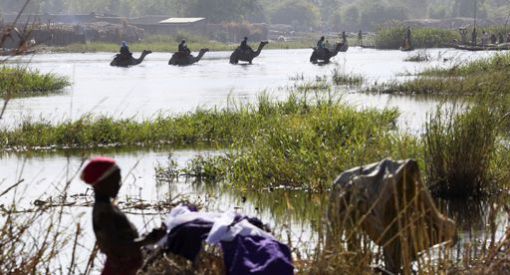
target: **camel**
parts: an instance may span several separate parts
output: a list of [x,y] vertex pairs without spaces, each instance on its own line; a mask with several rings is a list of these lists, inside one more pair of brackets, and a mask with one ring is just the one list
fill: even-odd
[[331,193],[328,212],[330,224],[328,228],[327,245],[333,249],[342,239],[346,241],[350,250],[360,246],[360,236],[357,232],[361,229],[373,242],[383,248],[384,260],[386,269],[396,274],[403,270],[407,274],[411,269],[411,262],[416,260],[419,252],[427,249],[436,244],[451,241],[450,244],[456,243],[457,238],[455,222],[442,215],[436,207],[429,192],[421,180],[418,164],[415,160],[397,161],[386,159],[380,162],[345,171],[334,182]]
[[130,60],[123,59],[120,55],[121,54],[117,54],[110,64],[112,66],[125,67],[137,65],[141,63],[147,55],[152,53],[152,51],[148,50],[144,50],[138,59],[132,57]]
[[230,59],[230,63],[233,64],[238,64],[239,61],[242,61],[249,62],[249,64],[252,64],[252,60],[258,56],[260,55],[261,51],[264,47],[266,45],[270,42],[267,41],[261,41],[256,51],[250,50],[252,51],[242,51],[239,47],[231,54]]
[[179,52],[174,53],[168,63],[170,65],[175,65],[182,66],[191,65],[198,62],[203,57],[205,53],[209,51],[210,50],[206,48],[200,50],[198,55],[195,58],[192,54],[186,55],[185,53]]
[[323,49],[313,48],[313,52],[310,58],[310,62],[315,63],[313,64],[321,63],[325,64],[329,63],[331,58],[335,56],[340,52],[346,52],[348,49],[348,44],[345,42],[341,43],[337,43],[334,49],[332,50],[327,50]]

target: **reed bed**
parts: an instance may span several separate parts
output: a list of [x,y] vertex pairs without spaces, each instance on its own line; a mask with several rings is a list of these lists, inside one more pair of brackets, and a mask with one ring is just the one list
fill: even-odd
[[[117,120],[112,118],[85,116],[75,121],[71,121],[53,125],[48,122],[34,122],[26,121],[21,123],[13,130],[5,129],[0,131],[0,147],[6,150],[28,151],[42,149],[69,148],[88,148],[130,146],[154,146],[166,144],[176,146],[206,146],[212,148],[223,148],[237,140],[243,140],[266,133],[276,125],[281,125],[288,122],[294,125],[320,119],[326,124],[335,124],[334,119],[328,116],[328,112],[336,113],[339,117],[344,113],[351,118],[357,117],[361,125],[364,116],[381,117],[380,121],[386,124],[392,122],[397,116],[397,111],[388,111],[381,114],[375,111],[357,112],[353,109],[338,102],[330,102],[323,100],[315,102],[295,93],[283,101],[272,100],[266,95],[261,95],[257,103],[245,105],[233,102],[227,108],[221,109],[197,110],[190,113],[174,117],[158,117],[149,121],[137,122],[131,119]],[[349,128],[354,127],[351,122]]]
[[[455,40],[460,40],[460,35],[457,31],[451,30],[427,28],[412,28],[412,46],[415,48],[434,48],[445,47],[451,44]],[[375,42],[376,49],[399,49],[403,43],[407,27],[402,25],[393,27],[379,29],[376,33]]]
[[478,97],[478,103],[465,107],[454,107],[448,110],[438,109],[425,125],[426,130],[424,136],[425,160],[430,188],[437,196],[454,197],[464,197],[479,196],[485,194],[494,193],[497,188],[496,182],[508,180],[508,176],[499,173],[500,178],[496,178],[493,173],[495,169],[501,171],[495,163],[498,153],[504,153],[504,147],[498,142],[503,129],[508,122],[508,118],[496,104],[493,100],[488,100]]
[[2,97],[9,95],[12,98],[21,97],[38,96],[61,92],[66,87],[70,85],[69,80],[65,77],[60,76],[50,73],[42,73],[37,70],[33,70],[22,67],[10,67],[4,66],[0,68],[0,89]]

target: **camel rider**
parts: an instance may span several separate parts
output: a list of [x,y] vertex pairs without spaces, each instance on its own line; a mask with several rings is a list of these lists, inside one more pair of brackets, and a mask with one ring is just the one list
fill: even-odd
[[317,49],[319,52],[323,51],[327,53],[329,53],[329,49],[326,46],[325,41],[325,37],[323,36],[322,35],[320,39],[317,43]]
[[249,38],[245,37],[244,38],[240,45],[240,49],[243,51],[247,51],[249,50],[253,52],[253,50],[247,43],[248,39]]
[[122,41],[120,49],[120,56],[124,59],[128,60],[132,58],[132,54],[129,49],[128,44],[126,41]]
[[189,48],[187,47],[186,42],[185,40],[182,40],[178,47],[178,51],[184,54],[189,55],[191,54],[191,52]]

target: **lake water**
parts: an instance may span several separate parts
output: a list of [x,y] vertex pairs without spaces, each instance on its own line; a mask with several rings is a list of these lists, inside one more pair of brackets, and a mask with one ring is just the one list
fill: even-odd
[[[0,126],[12,126],[24,119],[38,120],[42,119],[57,122],[81,117],[85,114],[106,115],[122,118],[149,119],[159,114],[176,114],[192,111],[200,107],[207,108],[215,106],[225,107],[230,99],[246,102],[253,102],[261,91],[265,91],[275,98],[284,98],[288,91],[284,88],[297,83],[293,78],[301,75],[305,81],[312,81],[318,76],[330,75],[334,68],[344,73],[362,75],[369,84],[403,80],[409,74],[414,74],[426,68],[441,66],[449,66],[492,54],[487,52],[474,53],[448,49],[435,49],[424,52],[431,57],[431,61],[418,63],[403,61],[411,55],[416,54],[397,51],[381,51],[354,47],[334,58],[333,63],[326,66],[313,65],[308,60],[311,50],[264,50],[252,65],[235,66],[228,63],[229,52],[210,52],[196,65],[185,67],[168,66],[169,53],[152,53],[141,65],[128,68],[120,68],[108,66],[113,53],[69,54],[43,54],[11,60],[41,71],[67,76],[73,84],[61,95],[16,99],[10,103],[4,120],[0,122]],[[419,130],[428,113],[434,110],[438,102],[431,99],[384,95],[370,95],[346,91],[342,96],[347,103],[361,108],[370,107],[382,108],[397,107],[402,111],[400,125],[414,132]]]
[[[196,65],[185,67],[167,66],[170,53],[153,53],[139,66],[128,68],[109,67],[113,53],[73,54],[43,54],[11,60],[28,67],[69,77],[73,85],[61,94],[41,97],[17,99],[11,101],[0,127],[15,127],[22,119],[47,120],[54,123],[76,119],[86,114],[111,116],[119,118],[149,119],[159,114],[174,115],[192,111],[198,108],[225,107],[229,101],[253,102],[263,90],[278,100],[285,98],[288,92],[286,87],[294,85],[296,76],[304,78],[300,82],[313,81],[317,76],[329,75],[335,69],[345,73],[363,75],[368,85],[403,80],[426,68],[459,64],[477,58],[485,57],[493,53],[473,53],[447,49],[437,49],[425,51],[432,59],[428,62],[416,63],[403,61],[412,53],[355,48],[351,48],[347,53],[341,53],[327,66],[312,65],[308,61],[311,50],[266,50],[250,65],[233,66],[228,63],[229,52],[210,52]],[[237,207],[247,214],[258,215],[276,227],[286,224],[294,243],[304,239],[313,242],[312,222],[320,222],[321,205],[327,203],[324,197],[301,193],[247,194],[248,201],[243,204],[240,193],[220,191],[207,191],[182,180],[174,184],[156,185],[155,166],[166,164],[171,149],[162,149],[155,151],[58,152],[32,155],[20,154],[4,154],[0,160],[0,192],[20,179],[25,181],[7,196],[0,198],[0,204],[9,202],[14,195],[21,200],[21,205],[30,208],[36,199],[45,201],[59,193],[66,182],[70,182],[69,194],[85,193],[86,187],[77,176],[83,161],[91,155],[105,154],[115,158],[123,170],[124,182],[120,195],[121,200],[131,197],[143,198],[149,202],[155,202],[179,195],[204,205],[207,209],[215,211],[228,211]],[[341,92],[345,103],[361,108],[398,108],[402,114],[398,124],[401,130],[419,133],[428,114],[434,111],[439,102],[434,99],[418,97],[362,94],[347,90]],[[91,240],[90,207],[79,207],[70,209],[68,218],[71,223],[83,223],[87,232],[85,240]],[[486,215],[482,214],[472,226],[463,226],[461,232],[465,238],[484,235]],[[198,154],[208,154],[212,152],[190,151],[173,151],[173,157],[181,167]],[[138,215],[129,216],[141,230],[148,222]],[[499,219],[505,226],[506,216],[501,215]],[[305,243],[303,249],[313,249]]]

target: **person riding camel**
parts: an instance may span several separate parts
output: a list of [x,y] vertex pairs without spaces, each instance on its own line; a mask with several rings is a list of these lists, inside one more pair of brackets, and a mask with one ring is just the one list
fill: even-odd
[[319,52],[323,52],[322,51],[326,53],[329,53],[329,49],[326,46],[325,41],[325,37],[323,36],[322,35],[320,39],[317,43],[317,49]]
[[97,157],[90,160],[81,173],[81,179],[86,183],[92,186],[95,194],[95,201],[93,207],[92,214],[93,218],[92,223],[98,246],[101,252],[106,254],[106,261],[101,275],[114,275],[118,274],[129,275],[135,275],[142,265],[143,261],[141,247],[146,245],[153,244],[160,240],[166,233],[166,228],[164,225],[160,228],[155,229],[150,233],[143,237],[139,237],[136,227],[131,223],[123,212],[115,205],[114,201],[118,193],[121,186],[121,170],[113,159],[102,157]]
[[182,40],[178,47],[178,51],[181,53],[185,54],[186,55],[190,55],[191,53],[190,49],[188,48],[185,40]]
[[243,51],[249,51],[253,52],[253,49],[247,44],[248,38],[249,37],[244,37],[244,38],[240,45],[240,49]]
[[120,55],[122,58],[123,59],[128,60],[132,59],[132,54],[129,49],[128,44],[126,41],[122,41],[120,49]]

